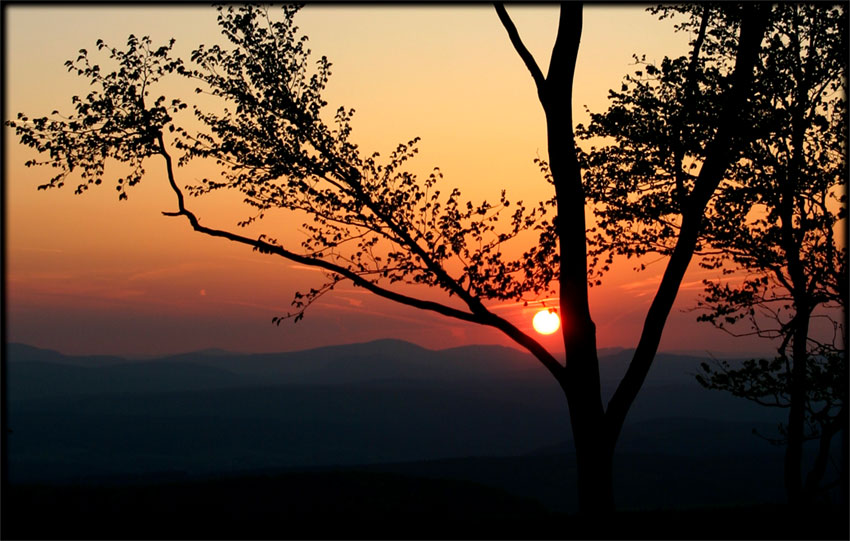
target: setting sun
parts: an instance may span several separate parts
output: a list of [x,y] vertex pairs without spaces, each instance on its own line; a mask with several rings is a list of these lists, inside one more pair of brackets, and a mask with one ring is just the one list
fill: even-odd
[[557,331],[560,325],[560,320],[555,310],[553,309],[544,309],[536,313],[533,319],[533,326],[536,331],[541,334],[548,335]]

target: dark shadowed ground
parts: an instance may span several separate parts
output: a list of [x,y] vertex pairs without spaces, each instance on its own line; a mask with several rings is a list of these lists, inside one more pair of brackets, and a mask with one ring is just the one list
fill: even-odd
[[768,505],[669,511],[620,512],[603,520],[580,519],[573,515],[548,511],[541,504],[471,482],[427,479],[393,474],[356,471],[339,471],[290,474],[136,486],[15,486],[7,489],[2,534],[4,539],[270,539],[300,538],[381,539],[463,538],[516,539],[848,539],[847,511],[823,506],[797,518],[782,505]]

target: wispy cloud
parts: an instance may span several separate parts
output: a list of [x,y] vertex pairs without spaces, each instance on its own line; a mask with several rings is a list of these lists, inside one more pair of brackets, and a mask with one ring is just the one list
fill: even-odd
[[305,265],[289,265],[289,268],[299,270],[306,270],[316,272],[327,272],[323,269],[318,267],[309,266]]
[[57,254],[66,253],[66,250],[47,248],[25,247],[16,247],[10,249],[10,252],[15,252],[19,251],[24,252],[49,253],[55,253]]
[[343,301],[347,302],[351,306],[355,307],[359,307],[363,306],[363,301],[359,299],[351,298],[352,297],[338,295],[336,298]]
[[221,265],[218,265],[207,262],[185,262],[174,265],[166,266],[133,274],[126,277],[127,281],[147,280],[190,275],[194,274],[201,270],[206,271],[225,268]]
[[487,308],[491,310],[501,310],[521,308],[533,308],[545,306],[550,307],[548,306],[556,305],[559,301],[559,297],[546,297],[548,298],[538,299],[532,301],[528,301],[527,305],[523,302],[508,303],[490,306]]
[[262,310],[271,313],[273,315],[287,311],[279,306],[275,306],[264,304],[241,301],[223,299],[214,301],[217,304],[240,306]]
[[62,271],[46,271],[42,272],[7,273],[6,277],[7,283],[22,284],[27,284],[47,282],[56,282],[72,280],[78,276],[73,273]]
[[641,280],[634,280],[624,284],[620,284],[618,288],[628,291],[633,291],[635,290],[655,288],[658,285],[660,278],[656,276],[652,276]]

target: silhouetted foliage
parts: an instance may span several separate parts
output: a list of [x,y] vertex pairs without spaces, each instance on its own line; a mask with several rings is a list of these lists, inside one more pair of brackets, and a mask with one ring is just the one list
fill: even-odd
[[[188,186],[187,193],[197,197],[219,189],[238,190],[257,212],[238,224],[246,226],[273,209],[282,209],[309,217],[300,228],[308,234],[299,254],[335,264],[373,283],[417,283],[441,288],[476,307],[482,300],[522,298],[524,294],[553,294],[549,285],[558,267],[549,219],[554,201],[542,202],[531,208],[508,199],[504,189],[494,202],[476,203],[463,199],[459,189],[445,190],[439,168],[423,181],[403,167],[417,152],[418,137],[400,145],[384,160],[377,152],[365,156],[351,140],[353,109],[339,108],[327,124],[323,94],[331,72],[331,64],[325,56],[311,62],[306,36],[299,36],[293,22],[298,7],[285,6],[282,21],[272,21],[266,8],[247,6],[219,8],[219,25],[233,49],[201,46],[190,55],[194,70],[170,56],[172,44],[154,49],[149,38],[130,37],[123,52],[98,41],[98,49],[106,48],[119,69],[109,72],[92,62],[86,50],[65,65],[96,87],[87,97],[73,97],[76,113],[67,118],[55,115],[31,120],[21,114],[12,125],[23,143],[49,155],[47,162],[27,162],[27,166],[47,164],[61,171],[42,187],[60,187],[75,169],[85,181],[76,191],[101,183],[106,159],[113,158],[130,164],[134,172],[116,182],[121,197],[144,176],[143,159],[168,152],[162,132],[173,132],[181,166],[194,159],[213,159],[221,168],[221,177]],[[151,88],[165,74],[175,71],[199,83],[197,92],[221,98],[221,112],[192,108],[205,130],[196,132],[178,125],[171,115],[187,106],[178,97],[149,99]],[[505,257],[500,247],[526,230],[540,230],[541,241],[516,258]],[[296,318],[302,317],[305,307],[340,280],[331,275],[327,284],[295,298]],[[264,235],[260,240],[276,246],[277,240]]]
[[174,40],[167,45],[154,48],[149,38],[130,35],[125,50],[110,48],[100,39],[95,43],[98,50],[107,49],[110,58],[118,68],[105,74],[98,65],[90,63],[87,50],[81,48],[76,59],[65,62],[68,71],[90,80],[94,90],[84,97],[73,96],[74,113],[67,117],[54,110],[50,117],[29,118],[22,113],[17,113],[17,120],[6,123],[14,128],[22,143],[49,157],[43,161],[32,160],[25,163],[28,167],[46,165],[59,170],[47,183],[40,185],[39,189],[62,187],[69,174],[78,170],[83,181],[74,191],[78,194],[103,181],[105,162],[109,159],[127,163],[133,171],[127,176],[115,180],[120,199],[127,199],[126,188],[137,184],[144,175],[143,160],[160,152],[158,132],[172,120],[171,115],[186,106],[177,99],[167,104],[165,97],[159,97],[151,104],[145,104],[152,85],[181,66],[182,62],[171,58],[170,53]]
[[[814,6],[788,5],[778,9],[762,68],[758,74],[757,138],[746,154],[747,160],[734,169],[732,177],[739,185],[725,192],[717,203],[718,213],[738,216],[743,227],[731,227],[719,220],[714,230],[714,245],[722,254],[705,259],[704,266],[723,269],[724,274],[747,272],[745,278],[734,281],[706,281],[706,293],[700,304],[704,312],[699,318],[736,335],[754,335],[776,339],[779,343],[775,360],[750,361],[738,370],[721,364],[705,367],[700,383],[754,400],[768,395],[789,411],[788,424],[780,427],[779,443],[787,444],[786,484],[791,502],[809,501],[817,497],[828,463],[833,435],[847,428],[848,374],[846,352],[847,240],[837,238],[839,228],[846,229],[847,135],[847,13],[843,6]],[[812,469],[804,475],[801,468],[803,441],[818,440],[818,453]],[[735,204],[754,207],[751,217],[741,215]],[[816,325],[824,319],[830,329],[817,331]]]
[[[847,293],[847,249],[836,234],[846,218],[847,138],[846,114],[847,14],[841,5],[785,5],[774,8],[755,72],[752,108],[741,112],[737,138],[741,153],[725,175],[705,214],[704,240],[696,248],[702,268],[717,269],[724,279],[706,280],[698,318],[737,336],[755,335],[779,341],[776,359],[749,360],[737,369],[724,360],[705,365],[697,380],[706,387],[723,390],[767,406],[790,408],[789,422],[776,441],[790,446],[785,478],[793,501],[804,491],[800,479],[801,446],[804,439],[820,439],[818,459],[804,486],[811,499],[826,467],[832,436],[846,425],[847,378],[846,333],[843,323]],[[719,113],[719,98],[728,87],[728,71],[737,50],[729,35],[729,7],[705,5],[655,8],[663,17],[679,13],[688,17],[681,27],[694,33],[694,48],[702,48],[706,56],[664,58],[658,65],[639,59],[634,75],[628,76],[620,92],[611,92],[611,107],[578,131],[583,138],[606,137],[615,141],[586,153],[588,190],[599,220],[591,239],[591,254],[608,256],[596,264],[599,275],[607,270],[613,255],[671,254],[699,171],[702,167]],[[816,318],[827,320],[832,328],[824,340],[811,329]]]

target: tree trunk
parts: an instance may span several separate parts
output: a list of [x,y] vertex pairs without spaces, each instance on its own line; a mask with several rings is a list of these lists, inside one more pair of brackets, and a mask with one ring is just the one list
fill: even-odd
[[560,314],[566,357],[566,365],[561,376],[557,378],[567,398],[577,456],[579,509],[584,514],[596,515],[613,511],[611,459],[613,448],[606,435],[599,377],[595,325],[591,318],[588,304],[585,200],[580,167],[577,160],[572,114],[573,79],[582,29],[582,5],[575,3],[561,4],[558,30],[550,61],[548,73],[545,77],[522,41],[516,28],[502,5],[496,4],[496,10],[517,52],[529,70],[537,88],[538,96],[546,117],[549,165],[555,187],[557,206],[556,226],[559,239],[559,259]]
[[811,309],[810,304],[809,282],[800,255],[800,247],[803,240],[801,232],[794,227],[795,208],[798,203],[798,183],[803,182],[804,148],[804,138],[807,127],[806,114],[808,107],[808,93],[807,80],[802,70],[802,58],[801,47],[797,36],[792,36],[791,46],[800,61],[796,63],[794,76],[798,84],[794,90],[794,105],[791,110],[791,155],[787,174],[778,176],[780,197],[778,208],[780,223],[780,244],[784,253],[792,287],[795,315],[793,320],[792,363],[789,384],[790,403],[784,468],[785,484],[788,501],[792,506],[805,503],[802,473],[802,463],[807,395],[806,383],[808,356],[808,339]]
[[[845,433],[848,417],[846,401],[838,414],[830,421],[821,423],[821,434],[819,440],[818,452],[813,466],[806,476],[803,488],[803,493],[804,501],[810,502],[814,502],[817,497],[825,475],[830,456],[833,439],[836,434],[842,431],[843,426]],[[846,472],[846,464],[839,467],[839,475],[844,475]],[[838,482],[843,484],[843,479]]]
[[784,477],[788,503],[795,506],[805,504],[802,475],[802,467],[806,398],[806,388],[805,384],[807,359],[806,340],[808,333],[808,315],[800,313],[801,308],[808,308],[797,305],[797,317],[805,320],[800,322],[794,334],[793,353],[793,362],[790,377],[790,403],[787,434],[787,444],[784,462]]
[[558,211],[557,223],[560,247],[560,304],[566,359],[565,375],[561,382],[568,401],[577,457],[579,509],[582,514],[596,515],[613,512],[613,452],[625,415],[645,377],[660,339],[661,331],[697,241],[702,213],[734,154],[734,121],[746,103],[761,40],[765,29],[764,14],[757,8],[745,7],[732,90],[708,158],[693,193],[683,229],[690,232],[679,244],[672,280],[669,276],[661,289],[661,316],[657,305],[650,315],[650,327],[657,328],[648,347],[645,335],[639,348],[645,353],[623,382],[628,391],[613,403],[614,414],[606,417],[601,396],[595,325],[591,317],[588,304],[585,198],[575,147],[572,113],[573,78],[581,34],[583,8],[575,3],[561,6],[559,26],[547,76],[537,88],[546,117],[550,168],[554,181]]
[[566,358],[565,374],[561,384],[567,398],[576,449],[579,509],[582,514],[597,515],[613,511],[611,447],[605,439],[604,418],[599,377],[595,325],[590,315],[588,300],[585,209],[585,197],[575,147],[572,113],[573,78],[580,40],[582,23],[582,5],[566,4],[561,7],[558,34],[554,45],[549,69],[540,96],[547,122],[547,138],[551,173],[554,181],[558,211],[557,223],[560,245],[560,309]]
[[[608,439],[604,423],[600,421],[593,421],[591,416],[575,412],[583,412],[581,406],[583,402],[592,402],[593,397],[576,397],[574,390],[567,393],[570,411],[576,455],[577,489],[578,493],[579,513],[588,517],[604,516],[614,512],[613,473],[613,456],[614,446]],[[576,427],[576,422],[583,423]]]
[[850,460],[850,431],[845,420],[844,426],[841,430],[841,465],[839,469],[840,479],[839,478],[840,490],[840,503],[846,508],[850,500],[850,471],[848,471]]

